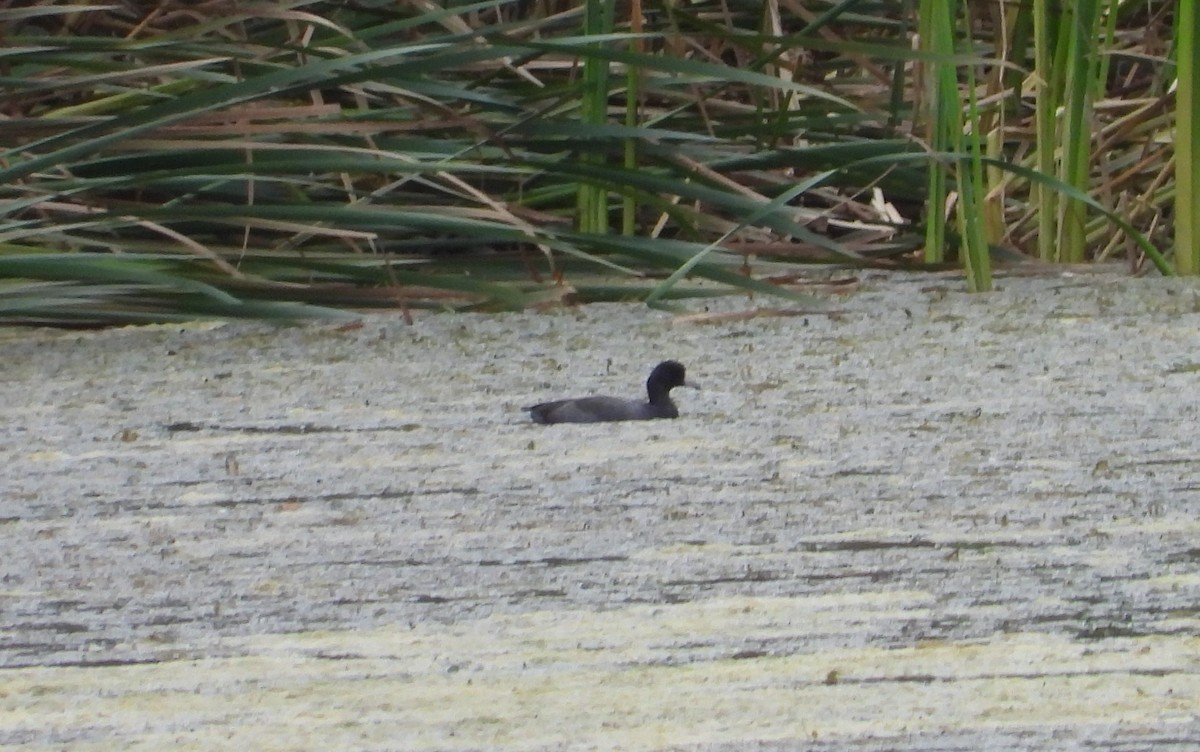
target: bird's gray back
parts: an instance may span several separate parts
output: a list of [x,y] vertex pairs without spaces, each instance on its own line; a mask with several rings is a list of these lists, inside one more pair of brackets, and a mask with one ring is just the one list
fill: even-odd
[[644,402],[604,396],[596,396],[543,403],[528,408],[534,421],[540,423],[589,423],[678,417],[673,405],[665,412],[661,406],[656,407]]

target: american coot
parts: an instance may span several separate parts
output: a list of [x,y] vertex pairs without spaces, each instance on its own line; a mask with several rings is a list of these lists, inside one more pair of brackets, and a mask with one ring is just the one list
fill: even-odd
[[629,400],[614,397],[600,396],[555,401],[535,405],[522,409],[529,411],[534,422],[542,424],[569,423],[587,423],[666,418],[678,418],[678,411],[670,396],[671,389],[678,386],[700,388],[697,384],[686,381],[684,365],[669,359],[657,365],[652,371],[646,383],[649,401]]

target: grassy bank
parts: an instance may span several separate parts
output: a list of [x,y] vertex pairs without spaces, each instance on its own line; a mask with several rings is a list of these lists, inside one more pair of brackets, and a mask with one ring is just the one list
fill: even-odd
[[688,4],[289,2],[237,13],[221,2],[152,9],[54,4],[0,11],[5,111],[0,168],[0,313],[13,321],[83,324],[227,315],[292,317],[366,308],[520,308],[578,301],[641,299],[655,302],[744,288],[803,298],[795,286],[799,264],[908,265],[962,263],[972,289],[987,290],[993,262],[1027,258],[1072,262],[1119,257],[1169,273],[1175,200],[1171,41],[1175,19],[1150,5],[1082,6],[1069,15],[1035,2],[1000,14],[984,4],[826,4],[696,3]]

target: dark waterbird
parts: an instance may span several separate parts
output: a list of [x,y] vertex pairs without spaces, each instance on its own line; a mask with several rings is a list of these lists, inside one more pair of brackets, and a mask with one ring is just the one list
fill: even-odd
[[670,359],[657,365],[652,371],[646,383],[649,401],[630,400],[606,396],[597,396],[562,400],[538,404],[523,409],[529,411],[534,422],[542,424],[569,423],[587,423],[668,418],[678,418],[678,411],[670,396],[670,391],[677,386],[699,388],[697,384],[686,381],[684,365]]

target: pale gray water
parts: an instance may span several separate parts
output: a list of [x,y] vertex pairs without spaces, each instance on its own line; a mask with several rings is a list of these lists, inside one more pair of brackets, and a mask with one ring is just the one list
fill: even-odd
[[[839,314],[690,323],[631,304],[523,314],[368,318],[363,329],[216,324],[73,333],[24,331],[3,333],[3,497],[0,501],[0,744],[33,748],[660,749],[1197,749],[1200,739],[1194,699],[1200,691],[1200,470],[1195,433],[1200,372],[1200,298],[1193,282],[1091,275],[1001,279],[997,294],[969,297],[955,278],[866,276],[859,292],[829,301]],[[637,396],[652,364],[678,358],[705,390],[675,390],[679,421],[536,427],[519,406],[579,392]],[[779,301],[732,299],[709,304],[718,312],[779,305]]]

